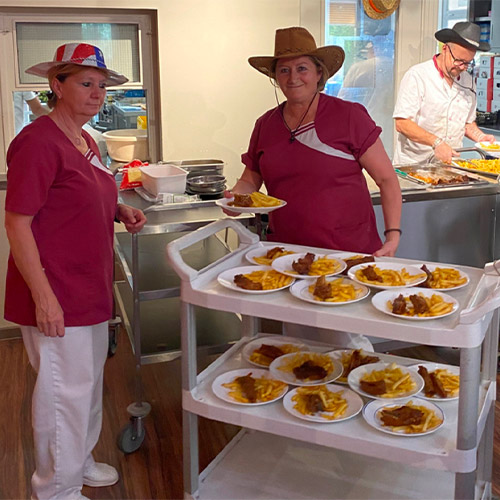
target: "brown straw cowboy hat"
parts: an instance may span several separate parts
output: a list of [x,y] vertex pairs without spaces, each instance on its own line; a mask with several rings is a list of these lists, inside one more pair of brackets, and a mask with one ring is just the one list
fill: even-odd
[[398,7],[400,3],[400,0],[363,0],[364,10],[368,16],[374,19],[383,19],[391,15]]
[[274,56],[260,56],[250,57],[248,61],[251,66],[267,76],[274,77],[272,66],[274,61],[280,58],[287,58],[303,56],[315,56],[324,64],[328,71],[328,78],[334,75],[340,68],[344,62],[345,54],[342,48],[338,46],[326,46],[317,48],[314,38],[305,28],[299,27],[290,27],[276,30]]
[[435,38],[442,43],[454,43],[470,50],[489,51],[490,49],[490,44],[480,40],[481,30],[479,26],[470,22],[458,22],[451,29],[449,28],[441,29],[435,33]]

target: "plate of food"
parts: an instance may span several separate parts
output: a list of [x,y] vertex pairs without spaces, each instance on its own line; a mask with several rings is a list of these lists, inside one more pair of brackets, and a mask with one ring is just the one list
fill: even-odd
[[396,400],[401,400],[415,395],[423,388],[424,382],[421,376],[412,368],[389,362],[379,362],[377,363],[363,365],[351,371],[348,376],[348,385],[356,392],[369,398],[385,400],[389,399]]
[[355,266],[348,270],[348,277],[359,283],[378,289],[392,289],[418,285],[427,279],[427,274],[416,266],[389,262],[384,263],[378,262],[374,264],[366,263]]
[[340,376],[343,370],[341,363],[328,354],[307,351],[303,352],[287,354],[276,359],[272,362],[269,368],[272,375],[277,379],[289,384],[301,386],[323,385],[332,382]]
[[411,289],[389,290],[381,292],[372,297],[372,303],[375,308],[382,312],[391,316],[403,319],[421,321],[442,318],[450,315],[458,310],[459,304],[457,300],[449,295],[432,289],[420,288]]
[[343,421],[351,418],[358,414],[363,408],[363,401],[360,396],[348,388],[337,386],[333,384],[328,385],[301,387],[295,388],[287,393],[283,400],[283,405],[286,411],[296,417],[307,421],[321,423],[330,423]]
[[403,403],[395,404],[382,401],[372,401],[363,408],[363,416],[366,422],[377,430],[394,435],[412,437],[426,435],[436,431],[443,425],[445,417],[443,411],[436,405],[430,401],[418,398],[414,398]]
[[484,151],[489,155],[496,157],[500,157],[500,142],[494,141],[496,142],[491,142],[485,141],[487,142],[479,142],[475,143],[475,147]]
[[382,361],[380,353],[368,352],[362,349],[342,349],[330,352],[333,358],[338,360],[342,363],[343,371],[340,377],[334,382],[342,384],[347,384],[348,376],[352,370],[364,365],[377,363]]
[[342,260],[346,263],[346,267],[341,274],[347,275],[348,271],[350,268],[363,263],[375,262],[375,258],[374,255],[351,252],[341,252],[332,254],[336,258]]
[[249,194],[237,194],[236,192],[232,198],[224,198],[216,200],[216,205],[227,210],[238,213],[255,213],[264,214],[286,206],[286,201],[258,192],[254,192]]
[[450,365],[435,363],[419,363],[412,366],[424,378],[424,386],[418,397],[434,401],[449,401],[458,399],[459,395],[460,377],[460,370],[459,366]]
[[330,306],[343,305],[360,301],[369,295],[369,288],[344,277],[330,277],[320,276],[316,281],[308,280],[298,280],[290,289],[291,294],[301,300],[315,304]]
[[218,282],[223,286],[232,290],[252,294],[261,294],[268,293],[284,289],[290,286],[294,281],[294,279],[278,272],[269,266],[243,266],[223,271],[217,278]]
[[280,335],[266,336],[260,337],[247,343],[242,350],[242,355],[245,360],[256,366],[267,368],[277,358],[286,354],[308,350],[304,344],[299,342],[297,338],[287,337]]
[[308,252],[306,253],[297,253],[283,256],[276,259],[272,262],[272,268],[281,273],[292,277],[299,278],[313,279],[323,275],[329,276],[341,273],[345,269],[346,265],[344,261],[338,259],[333,255],[322,255]]
[[288,385],[281,381],[275,379],[267,370],[247,368],[229,371],[217,376],[212,383],[212,390],[216,396],[225,401],[233,404],[253,406],[268,404],[280,399],[285,395],[288,389]]
[[467,286],[469,282],[469,278],[466,273],[450,266],[446,265],[440,265],[424,264],[420,267],[427,275],[427,279],[418,285],[419,288],[428,288],[440,291],[449,291],[458,289]]
[[272,262],[276,259],[285,255],[289,255],[297,252],[290,250],[284,246],[274,246],[272,247],[259,247],[252,250],[248,252],[245,256],[248,261],[252,264],[271,266]]

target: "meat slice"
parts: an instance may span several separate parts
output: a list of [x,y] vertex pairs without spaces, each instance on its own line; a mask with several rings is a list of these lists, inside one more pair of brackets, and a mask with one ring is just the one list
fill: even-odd
[[362,269],[362,273],[366,278],[366,279],[370,281],[383,282],[383,278],[377,274],[374,268],[374,266],[369,265]]
[[422,287],[431,288],[431,284],[430,283],[432,278],[432,274],[425,264],[421,266],[421,270],[422,270],[426,273],[427,277],[425,281],[418,286]]
[[325,410],[321,397],[317,394],[306,394],[304,397],[305,401],[306,411],[310,414],[314,414]]
[[284,252],[284,247],[273,247],[267,251],[266,256],[267,259],[273,259],[278,255]]
[[292,262],[292,268],[299,274],[304,275],[309,273],[310,269],[315,257],[314,253],[308,253],[302,258],[300,258],[296,261]]
[[228,203],[228,205],[232,206],[241,207],[249,207],[253,206],[253,201],[250,194],[242,194],[234,193],[234,199],[233,201]]
[[415,314],[421,314],[427,312],[429,309],[427,303],[424,298],[418,295],[414,294],[409,296],[409,298],[412,303],[414,308]]
[[325,300],[332,297],[332,288],[331,284],[327,282],[325,276],[320,276],[317,280],[314,288],[313,295],[321,299],[321,300]]
[[377,381],[371,382],[373,381],[368,381],[360,380],[360,389],[365,392],[372,395],[380,395],[384,394],[387,390],[386,384],[384,380]]
[[433,397],[436,393],[434,386],[433,380],[430,375],[426,367],[422,366],[418,366],[418,372],[422,377],[424,381],[424,394],[428,397]]
[[324,368],[310,360],[309,360],[294,368],[293,372],[296,378],[300,380],[307,380],[305,379],[314,380],[319,380],[324,378],[327,376],[327,372]]
[[272,361],[277,358],[285,354],[280,348],[274,345],[263,344],[254,352],[256,352],[268,358]]
[[432,378],[433,385],[436,395],[442,398],[446,398],[447,394],[440,380],[439,380],[434,372],[431,372],[430,374],[431,380]]
[[406,300],[402,294],[400,294],[393,302],[392,313],[394,314],[403,315],[406,311]]
[[375,262],[375,260],[374,256],[362,256],[364,257],[353,258],[349,258],[343,259],[347,266],[346,268],[341,274],[347,275],[348,270],[353,267],[360,264],[370,262]]
[[351,371],[360,366],[377,362],[379,361],[379,357],[373,356],[363,355],[360,349],[357,349],[352,352],[349,363],[344,369],[342,376],[347,377]]
[[259,282],[255,282],[251,280],[242,274],[239,274],[234,276],[233,280],[236,285],[241,288],[249,290],[262,290],[262,284]]
[[248,399],[250,403],[255,403],[257,400],[257,395],[255,385],[255,379],[249,374],[244,376],[238,377],[234,381],[239,385],[244,396]]
[[381,412],[380,419],[384,425],[389,426],[417,425],[421,423],[424,415],[423,411],[407,406],[401,406],[393,409],[383,409]]

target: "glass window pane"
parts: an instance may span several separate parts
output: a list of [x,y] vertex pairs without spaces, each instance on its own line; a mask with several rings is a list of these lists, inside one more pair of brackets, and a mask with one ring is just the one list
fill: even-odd
[[65,43],[80,41],[96,45],[103,51],[107,67],[127,76],[131,82],[140,82],[139,28],[137,24],[80,23],[16,23],[17,48],[19,64],[19,82],[24,83],[46,83],[46,79],[24,73],[26,68],[38,63],[53,60],[54,54],[57,47]]
[[358,102],[364,105],[373,119],[383,130],[381,138],[388,153],[392,157],[393,145],[393,121],[392,117],[394,102],[394,40],[395,22],[394,15],[382,20],[374,20],[366,15],[361,0],[330,0],[325,3],[327,10],[326,17],[325,44],[342,46],[346,54],[344,65],[327,83],[325,92],[349,101]]

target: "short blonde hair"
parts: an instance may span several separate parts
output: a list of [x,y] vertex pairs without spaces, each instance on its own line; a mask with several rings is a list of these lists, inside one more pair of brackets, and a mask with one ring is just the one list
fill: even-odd
[[[318,91],[322,91],[324,88],[329,77],[328,74],[328,70],[323,62],[318,58],[316,56],[306,55],[315,65],[317,69],[321,74],[320,78],[318,82]],[[277,84],[276,75],[275,73],[278,59],[274,59],[271,66],[270,77],[273,81],[276,86]]]
[[75,75],[87,69],[94,69],[102,73],[107,79],[110,75],[106,69],[95,67],[76,64],[61,64],[53,67],[48,70],[47,75],[49,86],[51,90],[51,95],[49,96],[47,104],[52,110],[57,104],[57,96],[52,85],[55,78],[61,83],[65,81],[67,77]]

